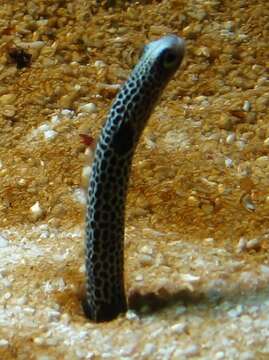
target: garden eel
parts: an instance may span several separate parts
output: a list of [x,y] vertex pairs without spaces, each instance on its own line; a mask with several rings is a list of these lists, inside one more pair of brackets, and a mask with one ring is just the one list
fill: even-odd
[[168,35],[150,43],[144,47],[142,54],[138,63],[116,97],[114,101],[96,147],[87,199],[86,222],[86,297],[83,304],[85,315],[96,322],[108,321],[113,319],[127,310],[127,304],[124,287],[124,225],[126,194],[133,155],[140,136],[154,107],[164,88],[179,67],[184,55],[184,43],[182,39],[174,35]]

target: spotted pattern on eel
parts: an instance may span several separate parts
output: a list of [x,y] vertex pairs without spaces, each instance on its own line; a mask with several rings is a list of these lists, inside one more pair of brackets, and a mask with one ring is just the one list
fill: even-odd
[[145,46],[139,61],[114,100],[96,147],[95,155],[88,192],[86,218],[86,296],[83,306],[86,316],[96,322],[109,321],[127,310],[127,303],[124,286],[124,224],[126,196],[132,159],[137,143],[151,113],[163,90],[182,62],[185,47],[182,39],[174,35],[168,35],[150,43]]

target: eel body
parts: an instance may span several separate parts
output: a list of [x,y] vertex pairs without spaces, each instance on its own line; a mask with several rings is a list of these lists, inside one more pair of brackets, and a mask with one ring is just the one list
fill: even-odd
[[114,100],[96,147],[88,193],[86,217],[86,298],[84,304],[84,310],[87,316],[94,321],[98,322],[111,320],[127,310],[127,304],[124,285],[124,224],[126,196],[131,165],[134,152],[141,134],[153,109],[163,90],[180,65],[184,56],[184,43],[182,39],[174,35],[168,35],[146,45],[136,66]]

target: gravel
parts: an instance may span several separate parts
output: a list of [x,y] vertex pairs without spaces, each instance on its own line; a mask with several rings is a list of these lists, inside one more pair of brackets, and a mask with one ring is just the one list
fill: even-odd
[[[69,0],[64,3],[50,0],[16,1],[4,0],[0,10],[0,119],[1,123],[0,170],[1,205],[0,210],[0,359],[70,360],[79,359],[164,359],[238,360],[267,359],[269,355],[269,299],[268,229],[269,193],[268,66],[268,7],[265,2],[235,0],[232,4],[226,1],[163,1],[151,4],[127,3],[112,7],[106,1],[97,7],[95,1]],[[181,69],[169,85],[148,124],[134,160],[126,216],[126,287],[130,308],[127,313],[110,323],[96,325],[85,318],[81,305],[84,289],[84,250],[83,246],[86,188],[94,149],[81,142],[79,133],[96,140],[113,98],[132,67],[143,44],[167,33],[177,33],[186,39],[187,53]]]

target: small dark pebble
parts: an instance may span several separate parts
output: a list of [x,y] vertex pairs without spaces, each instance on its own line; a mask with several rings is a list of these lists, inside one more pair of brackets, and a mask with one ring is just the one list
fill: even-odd
[[9,56],[12,62],[15,63],[16,63],[18,69],[22,69],[22,68],[30,66],[31,62],[32,55],[27,53],[22,49],[16,48],[12,48],[9,52]]

